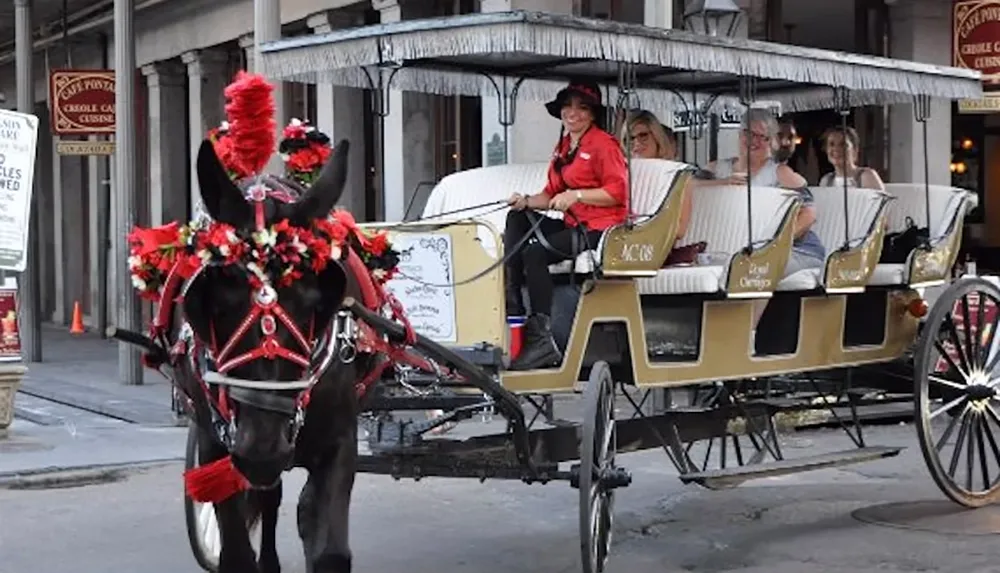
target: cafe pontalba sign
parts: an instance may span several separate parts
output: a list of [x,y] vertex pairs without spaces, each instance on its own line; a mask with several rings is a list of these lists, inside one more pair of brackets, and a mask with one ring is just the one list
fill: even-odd
[[984,90],[993,90],[1000,89],[1000,0],[955,0],[953,7],[953,66],[981,71]]
[[50,73],[49,92],[52,132],[57,135],[86,135],[115,134],[115,72],[111,70],[55,70]]

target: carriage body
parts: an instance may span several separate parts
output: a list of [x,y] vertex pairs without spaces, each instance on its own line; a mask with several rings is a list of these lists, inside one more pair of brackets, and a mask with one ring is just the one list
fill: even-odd
[[[553,318],[565,359],[557,369],[508,371],[511,340],[505,317],[502,234],[506,210],[486,207],[516,192],[535,193],[544,186],[546,162],[474,168],[447,176],[433,188],[419,221],[362,224],[386,230],[403,254],[400,276],[390,282],[420,336],[413,348],[444,369],[395,364],[362,405],[369,423],[368,450],[359,457],[357,470],[418,479],[432,476],[518,479],[529,483],[565,480],[580,490],[581,546],[584,573],[601,572],[609,549],[613,492],[631,481],[614,454],[662,446],[683,480],[711,487],[730,487],[749,479],[872,460],[898,454],[901,448],[868,446],[858,430],[855,450],[784,461],[775,434],[776,401],[731,387],[740,381],[813,375],[910,360],[908,354],[917,346],[915,363],[951,360],[933,351],[942,316],[954,309],[958,299],[974,292],[982,310],[986,294],[1000,304],[1000,289],[980,279],[953,278],[965,214],[975,206],[975,196],[961,189],[918,183],[889,183],[884,190],[811,187],[819,212],[815,229],[828,251],[823,268],[783,275],[792,250],[794,220],[801,203],[796,193],[774,187],[688,186],[696,167],[682,162],[633,158],[630,163],[631,221],[605,231],[594,249],[549,269],[560,286]],[[391,112],[387,90],[404,89],[447,95],[498,95],[502,125],[513,125],[517,98],[547,100],[567,77],[587,76],[617,91],[619,104],[653,109],[693,105],[696,121],[721,106],[751,106],[758,83],[770,83],[768,93],[789,110],[904,103],[979,96],[981,89],[977,72],[746,40],[702,37],[684,32],[547,14],[509,12],[400,22],[269,43],[261,47],[261,66],[271,78],[371,88],[373,110],[381,121]],[[676,240],[683,192],[693,193],[690,225],[680,244],[705,241],[708,249],[695,265],[663,265]],[[896,263],[880,263],[885,234],[902,230],[908,219],[929,230],[929,239]],[[632,394],[676,388],[709,389],[713,398],[680,408],[666,404],[650,411],[632,402]],[[926,415],[918,431],[932,474],[950,498],[969,506],[997,496],[996,487],[982,495],[960,491],[929,452]],[[431,435],[442,422],[466,420],[485,411],[502,415],[507,426],[470,435]],[[731,467],[709,467],[712,439],[738,446],[740,437],[751,439],[755,452]],[[551,396],[582,392],[582,422],[570,424],[551,417]],[[354,306],[353,315],[391,339],[402,340],[402,328],[387,317]],[[913,372],[917,410],[942,396],[927,393],[929,374]],[[614,401],[619,392],[636,406],[633,419],[616,420]],[[753,305],[761,300],[769,303],[753,339]],[[705,463],[696,463],[690,446],[708,440]],[[432,411],[432,421],[397,415],[404,411]],[[543,414],[538,426],[525,413],[530,404]],[[927,293],[941,299],[925,318]],[[986,344],[988,357],[997,355],[992,336]],[[825,400],[804,408],[828,408]]]

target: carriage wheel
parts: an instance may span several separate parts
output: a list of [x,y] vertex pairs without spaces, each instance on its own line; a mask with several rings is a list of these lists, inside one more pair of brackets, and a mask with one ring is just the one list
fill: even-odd
[[1000,500],[1000,398],[997,393],[1000,380],[996,375],[999,354],[994,349],[995,333],[1000,317],[1000,289],[984,279],[972,278],[955,283],[937,300],[926,321],[915,357],[915,402],[918,436],[922,453],[935,482],[950,499],[966,507],[980,507]]
[[615,486],[609,482],[614,480],[615,469],[616,435],[614,412],[615,406],[615,388],[609,365],[604,360],[593,365],[584,395],[584,414],[580,452],[579,491],[580,498],[579,517],[581,552],[584,573],[599,573],[603,571],[611,546]]
[[[213,504],[196,502],[184,494],[184,503],[186,526],[189,541],[195,560],[202,569],[210,573],[217,573],[221,549],[221,535]],[[185,459],[185,470],[191,469],[201,463],[198,445],[198,428],[192,420],[189,425]],[[252,544],[256,544],[255,551],[259,551],[259,536],[255,534],[255,530],[260,530],[259,520],[250,534]]]
[[[189,542],[195,559],[200,567],[210,573],[216,573],[218,569],[219,558],[221,550],[221,538],[213,504],[196,502],[184,494],[184,504],[186,525]],[[201,462],[198,450],[198,428],[192,420],[189,424],[185,460],[185,471],[197,466]]]

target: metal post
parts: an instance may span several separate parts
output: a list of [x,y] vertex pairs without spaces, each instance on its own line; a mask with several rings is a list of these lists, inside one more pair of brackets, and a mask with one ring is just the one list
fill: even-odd
[[[136,222],[136,190],[137,186],[136,165],[137,160],[135,127],[136,123],[135,96],[136,71],[135,38],[133,24],[134,0],[114,0],[114,59],[116,75],[116,95],[115,99],[116,115],[116,146],[114,158],[114,194],[116,202],[116,223],[114,233],[116,263],[113,268],[116,282],[117,314],[116,327],[136,331],[142,331],[140,308],[130,278],[124,255],[128,250],[126,237]],[[119,377],[122,383],[130,385],[142,384],[142,367],[139,348],[120,341],[119,346]]]
[[[37,182],[39,178],[35,177],[29,219],[29,235],[27,253],[27,267],[19,278],[18,290],[20,301],[21,318],[20,322],[22,353],[25,359],[30,362],[42,362],[40,291],[38,261],[38,203]],[[33,38],[32,33],[31,0],[15,0],[15,51],[17,110],[23,113],[34,114]]]

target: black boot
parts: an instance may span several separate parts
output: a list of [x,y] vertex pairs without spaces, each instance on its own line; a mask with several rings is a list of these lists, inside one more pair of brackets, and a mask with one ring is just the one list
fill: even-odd
[[523,301],[522,290],[520,285],[514,285],[508,283],[505,287],[505,306],[506,316],[511,317],[524,317],[526,313]]
[[554,339],[551,329],[550,319],[547,315],[539,314],[532,314],[525,322],[523,329],[523,338],[522,349],[518,357],[510,364],[510,370],[528,370],[558,367],[562,361],[563,357]]

